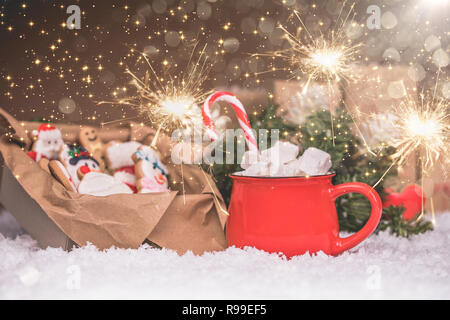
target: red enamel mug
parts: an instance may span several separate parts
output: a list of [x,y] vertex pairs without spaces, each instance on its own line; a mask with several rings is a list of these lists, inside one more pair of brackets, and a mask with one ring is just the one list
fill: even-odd
[[[330,255],[337,255],[355,246],[364,240],[374,231],[378,224],[382,213],[382,202],[376,191],[368,185],[357,182],[346,183],[336,186],[332,185],[331,180],[335,173],[321,176],[276,178],[272,177],[252,177],[232,175],[233,185],[229,209],[229,216],[226,229],[229,246],[243,247],[250,246],[269,252],[282,253],[288,257],[321,251]],[[343,238],[339,236],[338,218],[335,206],[335,199],[347,193],[360,193],[368,198],[371,204],[371,212],[370,217],[362,229],[349,237]]]

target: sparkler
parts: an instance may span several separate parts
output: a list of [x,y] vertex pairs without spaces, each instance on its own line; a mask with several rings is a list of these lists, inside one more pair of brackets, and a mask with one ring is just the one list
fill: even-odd
[[[335,89],[334,84],[343,82],[348,83],[356,80],[352,68],[352,64],[356,61],[361,43],[352,43],[351,39],[346,36],[345,32],[345,28],[348,23],[354,24],[352,13],[355,5],[353,2],[346,14],[343,14],[346,3],[344,1],[337,18],[338,23],[325,34],[320,32],[317,36],[310,32],[301,18],[298,11],[293,11],[293,15],[298,23],[297,31],[294,33],[290,32],[287,28],[281,25],[279,27],[284,33],[285,38],[290,45],[288,48],[261,55],[269,56],[273,58],[280,58],[288,63],[288,71],[292,74],[292,78],[300,79],[302,75],[307,75],[307,80],[302,90],[303,95],[307,93],[311,81],[324,82],[328,84],[329,97],[333,95]],[[372,153],[361,132],[358,125],[354,120],[349,109],[349,113],[368,151]],[[334,124],[332,112],[330,112],[331,122],[332,139],[334,144]]]
[[[206,54],[206,44],[200,52],[198,59],[193,62],[193,56],[195,52],[195,45],[191,54],[186,71],[180,76],[168,74],[160,76],[155,70],[145,54],[140,56],[145,62],[148,68],[143,79],[140,78],[134,73],[127,68],[127,72],[132,78],[131,84],[136,88],[136,95],[131,96],[112,102],[107,102],[103,101],[98,104],[106,103],[126,105],[134,107],[152,124],[158,124],[158,128],[150,146],[155,149],[157,140],[162,129],[168,132],[178,129],[182,129],[197,132],[203,130],[203,120],[200,105],[202,105],[204,100],[212,91],[202,89],[203,83],[207,80],[211,65],[208,61]],[[186,205],[183,164],[181,163],[181,176],[184,202]],[[221,206],[218,197],[213,192],[213,196],[220,210],[228,216],[228,212]],[[206,174],[201,166],[199,166],[205,177],[206,182],[212,188]]]
[[353,75],[351,71],[351,65],[355,60],[361,43],[353,44],[351,40],[345,35],[345,27],[353,11],[354,4],[352,4],[344,18],[342,16],[345,5],[345,1],[341,8],[338,18],[339,23],[325,34],[321,32],[316,37],[311,33],[302,20],[298,11],[293,11],[293,15],[298,23],[297,31],[294,33],[290,32],[287,28],[281,25],[278,27],[284,32],[284,36],[290,45],[290,47],[285,49],[276,51],[266,54],[258,54],[282,59],[288,63],[288,70],[292,73],[294,78],[300,79],[302,74],[307,75],[307,81],[303,90],[305,93],[311,80],[330,83],[343,80],[348,81],[353,79]]
[[[290,48],[283,50],[274,52],[274,56],[280,57],[288,62],[295,75],[297,70],[307,75],[308,79],[304,89],[306,91],[311,80],[327,82],[331,88],[331,83],[343,80],[350,81],[353,77],[351,70],[351,64],[355,59],[360,43],[352,44],[350,40],[346,38],[343,31],[343,27],[347,20],[353,8],[353,5],[342,23],[337,29],[333,29],[326,35],[322,33],[315,38],[308,30],[300,17],[298,12],[294,10],[294,14],[302,27],[295,35],[289,32],[285,27],[279,26],[284,32],[286,38],[290,44]],[[305,40],[302,39],[301,32],[304,29],[307,35]]]
[[420,152],[424,170],[430,169],[437,161],[441,160],[445,162],[449,151],[450,135],[449,113],[450,103],[445,99],[439,99],[427,98],[423,95],[421,95],[419,104],[412,99],[408,99],[400,104],[398,108],[393,112],[398,116],[398,120],[394,123],[399,130],[399,137],[392,140],[390,145],[397,149],[396,153],[391,156],[400,166],[412,152]]
[[205,51],[206,44],[201,51],[197,59],[193,62],[193,56],[195,52],[195,47],[191,54],[186,71],[181,76],[168,74],[159,75],[155,70],[145,54],[140,56],[145,62],[148,68],[143,79],[139,77],[128,68],[127,72],[131,77],[131,84],[136,88],[136,95],[127,97],[111,102],[102,101],[98,104],[108,103],[132,106],[153,125],[157,124],[158,128],[151,144],[152,147],[155,148],[159,134],[163,130],[170,132],[176,129],[183,129],[196,132],[195,131],[202,130],[203,125],[200,106],[204,99],[211,92],[201,88],[207,78],[210,68]]
[[[213,91],[206,91],[201,88],[207,77],[210,69],[210,65],[205,54],[206,46],[205,44],[196,62],[191,63],[195,48],[192,53],[186,73],[187,75],[180,78],[168,75],[168,79],[165,83],[160,79],[149,61],[144,54],[143,56],[150,70],[156,81],[151,83],[148,70],[143,81],[130,71],[126,71],[132,76],[132,82],[136,88],[138,95],[127,99],[137,106],[140,113],[147,117],[153,123],[160,123],[151,144],[151,148],[156,148],[156,143],[160,132],[164,127],[167,132],[176,129],[185,129],[194,131],[194,132],[203,130],[203,120],[200,107],[204,99]],[[184,205],[186,202],[184,180],[183,163],[181,163],[181,174]],[[222,208],[219,200],[213,191],[213,196],[221,212],[228,215],[227,209]],[[202,167],[199,166],[209,187],[213,190],[208,178]]]
[[[448,165],[448,157],[450,138],[450,124],[449,117],[450,103],[446,99],[427,96],[421,94],[419,104],[416,100],[409,97],[395,108],[393,112],[397,115],[397,120],[392,123],[398,131],[397,137],[388,142],[388,145],[396,148],[396,151],[391,157],[393,161],[391,165],[373,187],[377,186],[394,165],[402,165],[412,153],[417,153],[420,166],[422,193],[424,189],[424,175],[438,162],[445,166]],[[422,194],[422,210],[417,220],[420,220],[424,214],[424,195]],[[431,198],[432,220],[434,224],[434,214],[433,199]]]

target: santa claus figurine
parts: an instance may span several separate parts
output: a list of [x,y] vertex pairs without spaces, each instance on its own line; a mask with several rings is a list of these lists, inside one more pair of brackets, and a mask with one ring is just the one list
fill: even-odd
[[64,143],[62,138],[61,131],[49,123],[40,125],[39,130],[33,130],[32,134],[32,138],[34,141],[32,148],[33,149],[27,153],[34,161],[38,162],[43,158],[51,160],[57,159],[60,150]]

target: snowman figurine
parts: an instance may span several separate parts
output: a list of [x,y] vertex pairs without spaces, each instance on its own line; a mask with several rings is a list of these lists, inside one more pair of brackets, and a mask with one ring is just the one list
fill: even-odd
[[92,157],[88,151],[84,148],[80,146],[70,145],[64,145],[64,146],[60,154],[60,161],[62,162],[71,178],[75,186],[78,187],[82,176],[83,176],[90,172],[101,172],[100,166],[97,160]]
[[168,173],[167,169],[161,161],[157,152],[147,146],[141,146],[132,157],[135,162],[135,170],[137,181],[137,188],[139,193],[168,192]]

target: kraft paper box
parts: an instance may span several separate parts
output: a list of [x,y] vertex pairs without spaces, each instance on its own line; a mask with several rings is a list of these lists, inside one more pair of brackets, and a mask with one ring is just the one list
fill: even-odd
[[[227,216],[222,213],[220,209],[226,207],[211,177],[194,165],[183,165],[184,183],[185,194],[182,193],[180,166],[171,164],[170,156],[173,143],[164,135],[160,136],[157,147],[161,154],[161,160],[168,166],[171,192],[148,194],[120,194],[103,197],[79,194],[67,190],[46,171],[40,168],[26,153],[31,144],[27,132],[38,127],[40,123],[20,122],[0,108],[0,127],[2,136],[0,140],[0,202],[17,220],[21,225],[42,247],[61,247],[69,251],[74,245],[83,246],[90,242],[102,250],[113,246],[121,248],[136,248],[145,243],[175,250],[180,254],[189,250],[196,254],[206,252],[226,249],[226,241],[224,230]],[[131,123],[123,126],[99,129],[99,135],[106,142],[113,140],[123,141],[136,140],[145,143],[151,141],[154,131],[150,128]],[[61,130],[66,143],[74,142],[79,129],[78,125],[57,125]]]

